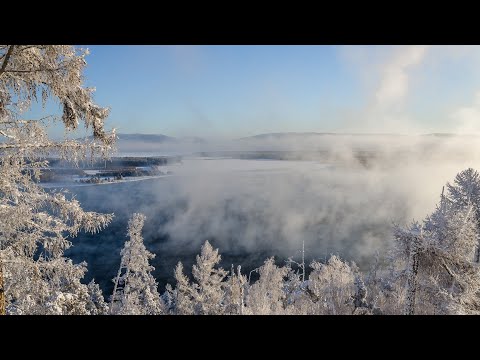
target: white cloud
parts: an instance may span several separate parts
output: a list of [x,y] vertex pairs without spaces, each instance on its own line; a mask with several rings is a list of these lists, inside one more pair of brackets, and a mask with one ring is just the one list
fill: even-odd
[[412,70],[424,65],[431,48],[430,46],[411,45],[413,46],[341,47],[339,54],[347,66],[350,67],[364,85],[364,91],[366,95],[366,103],[343,122],[342,127],[353,132],[380,132],[403,133],[416,133],[423,132],[422,124],[410,116],[406,107],[406,99],[412,92]]
[[417,133],[423,130],[421,124],[407,113],[405,106],[405,100],[411,90],[411,70],[421,65],[427,54],[428,46],[401,46],[399,47],[394,47],[392,53],[385,62],[377,67],[380,76],[379,81],[371,100],[370,106],[367,106],[365,113],[365,121],[363,125],[366,131],[400,133]]
[[398,48],[397,48],[392,57],[383,67],[381,80],[375,95],[375,105],[387,109],[400,103],[407,95],[409,88],[409,70],[410,70],[417,65],[421,64],[427,53],[428,46],[403,46]]

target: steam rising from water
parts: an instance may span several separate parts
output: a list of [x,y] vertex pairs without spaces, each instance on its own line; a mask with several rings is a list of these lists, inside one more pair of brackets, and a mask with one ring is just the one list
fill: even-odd
[[202,243],[208,239],[219,249],[228,262],[240,255],[245,262],[259,265],[266,255],[276,255],[280,257],[298,256],[303,240],[309,257],[323,259],[334,252],[367,268],[370,257],[378,250],[382,251],[391,244],[391,226],[393,222],[404,223],[414,219],[420,220],[433,210],[444,184],[453,179],[456,173],[468,167],[480,168],[477,137],[345,136],[323,136],[301,140],[291,136],[283,140],[262,138],[241,143],[243,148],[258,151],[243,154],[267,157],[277,152],[258,152],[259,148],[281,150],[282,157],[292,157],[300,160],[237,159],[217,156],[236,154],[228,151],[240,149],[238,144],[215,148],[226,150],[215,157],[186,156],[182,164],[171,165],[169,169],[175,174],[171,177],[134,183],[71,189],[76,192],[81,203],[89,210],[115,212],[116,218],[112,226],[95,238],[82,235],[72,250],[76,260],[87,260],[91,275],[101,282],[113,277],[120,258],[119,251],[123,245],[128,217],[134,212],[143,212],[147,217],[144,234],[147,248],[158,255],[153,263],[161,284],[170,281],[174,265],[178,260],[192,262]]

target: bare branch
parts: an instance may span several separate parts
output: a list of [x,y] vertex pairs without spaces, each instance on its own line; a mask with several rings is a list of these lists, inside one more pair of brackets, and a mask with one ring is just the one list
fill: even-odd
[[0,130],[0,135],[7,138],[14,139],[15,139],[15,137],[4,132],[5,131]]
[[[73,143],[69,144],[61,143],[51,142],[49,143],[43,143],[35,144],[37,143],[29,144],[0,144],[0,150],[11,149],[36,148],[72,148],[70,149],[84,148],[86,144],[84,143]],[[93,144],[89,144],[95,149],[99,149],[103,148],[102,145]]]

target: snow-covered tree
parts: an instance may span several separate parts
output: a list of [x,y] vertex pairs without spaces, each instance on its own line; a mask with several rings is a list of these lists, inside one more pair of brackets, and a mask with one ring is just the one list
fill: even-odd
[[190,283],[188,277],[184,275],[183,270],[183,265],[180,261],[175,268],[174,272],[174,276],[176,281],[176,287],[172,294],[174,305],[174,309],[173,313],[179,315],[190,315],[194,314],[194,289]]
[[287,262],[287,274],[284,280],[284,285],[285,299],[283,300],[283,304],[286,314],[292,315],[299,314],[297,315],[312,314],[312,300],[308,293],[308,280],[303,281],[305,274],[305,270],[303,266],[300,265],[305,263],[303,262],[297,265],[299,268],[295,270],[291,267],[292,263],[289,258]]
[[93,280],[88,284],[88,292],[90,300],[87,306],[87,310],[89,314],[94,315],[104,315],[108,314],[108,309],[109,309],[108,305],[105,301],[101,290],[98,284]]
[[480,309],[478,301],[478,297],[480,290],[480,275],[477,265],[472,261],[477,241],[478,233],[473,204],[466,208],[457,206],[452,202],[441,202],[434,212],[424,220],[423,224],[414,222],[406,228],[396,227],[394,232],[395,240],[395,259],[404,264],[403,279],[406,289],[405,314],[440,314],[463,313],[477,313]]
[[[385,253],[386,258],[382,258],[377,250],[372,264],[369,270],[365,275],[362,282],[366,288],[366,296],[364,299],[370,312],[377,315],[384,314],[402,314],[404,311],[404,285],[399,283],[398,279],[400,275],[394,265],[394,261],[390,252]],[[357,292],[355,297],[357,297],[358,287]],[[358,313],[355,310],[354,314]]]
[[[79,283],[85,271],[84,265],[76,265],[64,258],[62,253],[72,245],[70,239],[83,230],[91,232],[99,231],[109,223],[113,216],[83,211],[77,200],[68,198],[61,192],[46,191],[37,184],[41,170],[47,167],[46,156],[55,156],[75,162],[88,156],[107,156],[113,149],[115,133],[107,134],[104,129],[104,122],[108,114],[108,109],[97,106],[92,99],[93,89],[84,87],[82,73],[86,65],[85,57],[89,52],[69,46],[30,45],[0,45],[0,220],[0,286],[0,314],[9,309],[17,313],[50,313],[52,309],[69,313],[82,313],[86,303],[71,303],[77,301],[86,301],[87,286]],[[52,141],[47,134],[47,126],[52,122],[58,122],[64,125],[67,131],[76,129],[80,123],[93,130],[93,139],[89,143],[74,140]],[[44,106],[48,99],[56,100],[64,111],[60,117],[51,116],[41,119],[28,119],[23,116],[33,103],[42,102]]]
[[141,214],[135,213],[129,221],[128,226],[128,235],[130,240],[126,241],[124,247],[121,251],[121,262],[117,276],[114,280],[114,290],[111,303],[111,314],[134,315],[142,314],[151,315],[164,313],[165,306],[157,290],[158,285],[151,273],[155,268],[148,263],[155,255],[149,252],[145,247],[141,233],[144,226],[145,216]]
[[355,276],[355,283],[354,281],[355,288],[355,292],[353,300],[354,308],[353,314],[357,314],[361,315],[370,314],[371,312],[370,306],[367,301],[368,290],[364,282],[361,274],[357,270]]
[[273,257],[266,260],[262,266],[258,270],[260,277],[254,284],[249,287],[246,299],[246,314],[265,315],[281,314],[284,313],[284,309],[283,305],[286,298],[286,293],[284,290],[284,277],[288,274],[288,269],[285,267],[276,267]]
[[456,175],[453,184],[447,182],[448,198],[455,206],[464,208],[474,204],[478,209],[480,206],[480,175],[476,170],[469,168],[462,171]]
[[223,268],[215,268],[221,260],[218,250],[213,248],[207,240],[201,248],[201,253],[196,258],[196,264],[193,265],[192,274],[195,281],[194,285],[195,291],[193,291],[195,303],[195,313],[201,315],[208,315],[223,314],[223,309],[222,302],[225,294],[222,282],[228,273]]
[[175,291],[170,284],[166,284],[165,291],[161,296],[162,301],[165,305],[165,314],[174,314],[175,312],[175,300],[176,294],[175,296]]
[[315,304],[315,310],[317,314],[327,314],[331,315],[346,314],[352,314],[355,308],[353,301],[355,294],[355,273],[349,265],[333,254],[325,265],[314,260],[311,265],[312,271],[309,276],[308,288]]
[[247,284],[247,279],[245,275],[241,274],[241,268],[240,264],[237,268],[237,272],[236,273],[232,264],[232,268],[229,276],[227,280],[224,284],[225,293],[224,304],[224,313],[228,315],[243,315],[245,304],[245,296]]
[[[476,224],[480,234],[480,175],[476,170],[469,168],[462,171],[456,175],[453,184],[447,183],[447,187],[448,193],[446,198],[442,197],[442,203],[448,203],[456,209],[467,209],[472,205],[475,217]],[[480,236],[477,239],[476,249],[474,259],[475,263],[480,263]]]

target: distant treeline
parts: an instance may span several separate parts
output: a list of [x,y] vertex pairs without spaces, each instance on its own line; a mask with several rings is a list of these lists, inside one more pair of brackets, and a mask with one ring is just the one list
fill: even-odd
[[102,172],[96,176],[109,177],[119,179],[126,177],[150,176],[162,174],[158,167],[164,165],[179,162],[182,160],[180,156],[173,156],[171,157],[118,157],[105,161],[89,161],[81,162],[76,166],[70,162],[56,158],[51,158],[47,159],[49,163],[50,168],[42,170],[40,177],[40,182],[47,182],[64,181],[66,177],[77,176],[88,176],[93,177],[93,175],[86,174],[83,170],[99,170]]
[[[109,160],[91,161],[83,161],[79,162],[79,168],[86,169],[113,169],[133,167],[152,166],[157,166],[166,165],[179,162],[183,159],[179,156],[163,156],[159,157],[114,157]],[[72,163],[58,158],[50,158],[48,159],[50,167],[57,167],[72,168]]]

